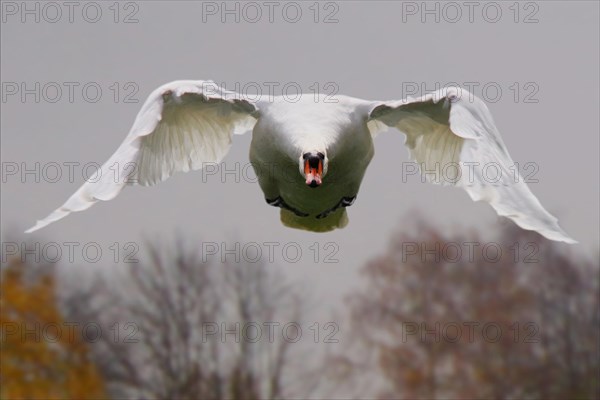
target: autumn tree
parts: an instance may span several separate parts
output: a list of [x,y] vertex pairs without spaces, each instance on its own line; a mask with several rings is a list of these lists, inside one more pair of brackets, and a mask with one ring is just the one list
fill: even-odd
[[31,399],[68,399],[105,398],[104,383],[94,363],[90,360],[88,348],[79,326],[66,320],[60,310],[57,301],[57,285],[54,267],[33,265],[22,262],[19,256],[2,267],[0,289],[0,397],[8,399],[26,398]]
[[350,298],[353,325],[364,351],[374,353],[375,365],[364,365],[363,360],[339,355],[337,361],[354,365],[359,373],[373,373],[373,367],[383,375],[388,389],[380,393],[385,398],[501,398],[582,399],[599,397],[598,337],[599,333],[599,267],[597,261],[592,261],[561,244],[549,241],[536,234],[507,224],[497,236],[483,239],[479,234],[449,234],[440,232],[422,221],[415,221],[411,229],[394,236],[386,253],[366,265],[363,270],[367,287]]

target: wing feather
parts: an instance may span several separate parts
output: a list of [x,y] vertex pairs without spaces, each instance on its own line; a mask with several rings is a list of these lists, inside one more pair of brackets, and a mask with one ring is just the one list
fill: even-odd
[[242,134],[254,126],[257,109],[255,105],[241,98],[237,93],[226,91],[210,81],[175,81],[162,86],[151,93],[138,114],[132,128],[122,144],[103,166],[76,192],[58,209],[25,232],[32,232],[60,219],[72,212],[85,210],[99,200],[111,200],[127,185],[139,184],[144,185],[153,185],[166,179],[175,173],[201,169],[207,163],[213,163],[221,161],[231,146],[233,134]]
[[482,200],[490,203],[499,215],[508,217],[524,229],[536,231],[549,239],[571,243],[577,243],[560,228],[556,218],[546,211],[519,174],[504,144],[485,103],[465,90],[457,87],[448,87],[418,98],[376,103],[370,113],[370,121],[379,121],[390,127],[394,127],[406,134],[406,145],[428,183],[449,184],[464,188],[474,201]]

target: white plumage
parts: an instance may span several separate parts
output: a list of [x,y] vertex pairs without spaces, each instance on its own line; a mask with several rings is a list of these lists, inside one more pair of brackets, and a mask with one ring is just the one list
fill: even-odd
[[355,199],[367,167],[373,155],[373,136],[391,126],[406,134],[406,145],[429,182],[463,187],[474,201],[483,200],[491,204],[498,214],[510,218],[522,228],[536,231],[549,239],[575,243],[559,226],[556,219],[545,210],[518,173],[485,104],[463,89],[451,87],[418,98],[395,101],[369,101],[343,96],[315,99],[312,94],[292,103],[281,97],[251,102],[236,93],[222,89],[211,81],[175,81],[157,88],[145,102],[124,142],[98,172],[101,179],[90,179],[58,209],[26,232],[32,232],[64,217],[72,212],[87,209],[97,201],[113,199],[127,184],[152,185],[166,179],[176,172],[201,169],[205,163],[220,162],[229,150],[233,135],[253,130],[250,157],[268,204],[281,207],[281,220],[287,226],[314,231],[327,231],[345,226],[348,222],[346,209]]

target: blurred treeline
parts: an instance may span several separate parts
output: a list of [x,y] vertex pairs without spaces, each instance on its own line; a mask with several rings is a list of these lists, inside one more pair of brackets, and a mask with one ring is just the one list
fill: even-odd
[[221,335],[207,334],[223,321],[260,324],[270,321],[303,321],[310,306],[307,294],[261,263],[222,263],[218,260],[201,260],[196,252],[177,245],[170,248],[147,244],[147,261],[125,267],[108,275],[97,273],[85,284],[62,283],[56,266],[31,264],[15,256],[2,266],[0,302],[1,342],[0,399],[39,398],[259,399],[336,397],[336,386],[358,398],[451,399],[599,399],[600,261],[577,253],[577,246],[567,246],[504,223],[491,247],[482,252],[486,243],[478,233],[447,234],[421,221],[409,231],[394,235],[386,252],[362,268],[363,287],[349,294],[338,348],[331,354],[314,355],[275,335],[274,340],[223,340]]
[[[484,241],[477,235],[445,235],[426,223],[421,222],[408,233],[400,233],[393,237],[387,253],[369,263],[362,270],[366,288],[349,299],[354,335],[361,350],[352,355],[337,358],[341,364],[352,367],[349,377],[365,369],[378,368],[387,383],[387,389],[379,392],[382,398],[458,399],[600,399],[600,290],[599,257],[593,260],[577,253],[577,248],[547,240],[536,233],[525,231],[511,224],[504,224],[494,241]],[[456,261],[459,251],[463,255]]]

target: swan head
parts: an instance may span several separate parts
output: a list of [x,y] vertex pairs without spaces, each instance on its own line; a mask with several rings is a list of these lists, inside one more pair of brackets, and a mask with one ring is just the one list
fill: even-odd
[[303,152],[299,161],[299,166],[300,172],[305,179],[306,185],[312,188],[316,188],[322,184],[322,178],[326,175],[328,166],[328,159],[326,156],[325,152],[317,151],[311,151],[309,152]]

